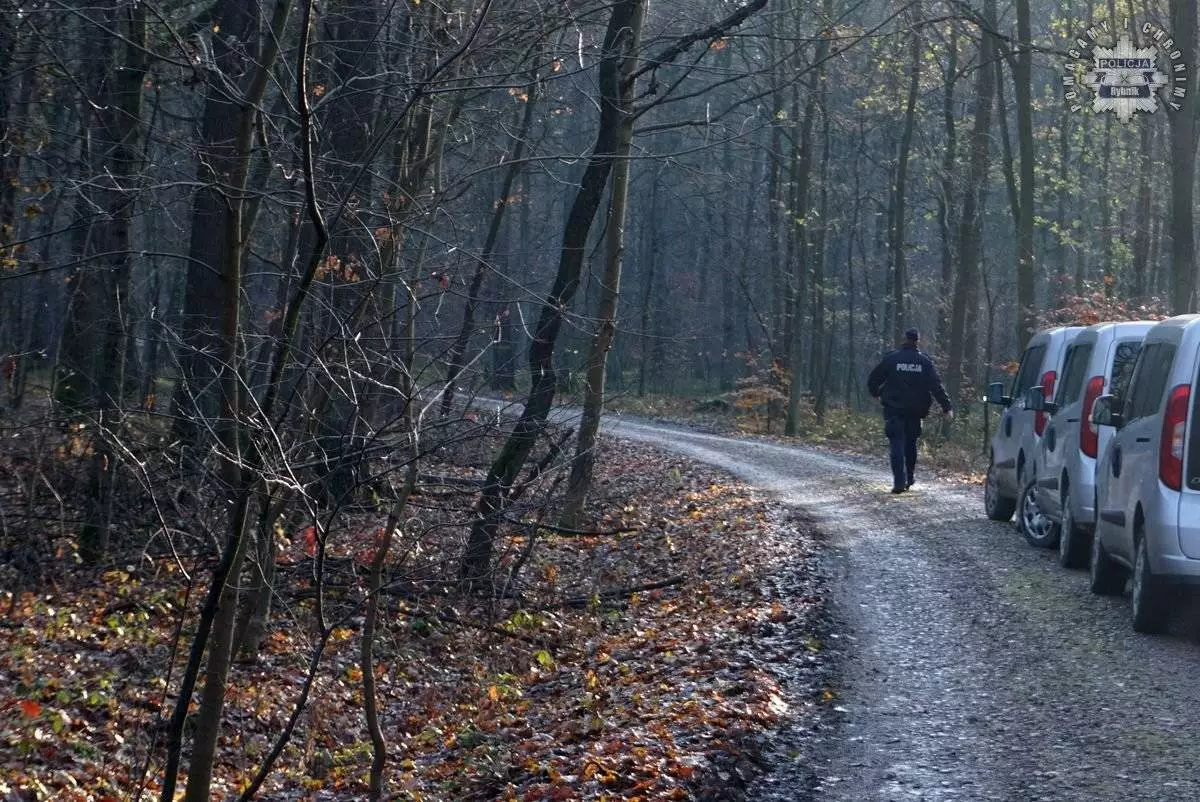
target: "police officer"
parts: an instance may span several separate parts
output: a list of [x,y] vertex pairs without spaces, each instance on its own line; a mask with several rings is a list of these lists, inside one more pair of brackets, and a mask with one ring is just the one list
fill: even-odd
[[891,493],[903,493],[913,485],[917,453],[917,440],[921,434],[921,420],[929,414],[934,398],[939,403],[947,420],[953,420],[953,407],[932,360],[918,349],[919,333],[915,327],[905,331],[905,341],[896,349],[886,354],[868,376],[868,390],[872,396],[881,399],[885,423],[885,433],[890,443],[890,458],[894,481]]

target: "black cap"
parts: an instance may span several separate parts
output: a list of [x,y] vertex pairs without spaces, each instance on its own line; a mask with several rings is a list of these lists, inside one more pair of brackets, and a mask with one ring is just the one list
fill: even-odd
[[916,342],[919,340],[919,331],[915,327],[905,330],[905,338],[907,341]]

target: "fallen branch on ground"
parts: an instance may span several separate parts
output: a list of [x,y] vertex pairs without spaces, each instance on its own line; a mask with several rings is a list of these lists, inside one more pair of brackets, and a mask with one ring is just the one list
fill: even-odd
[[602,601],[611,601],[630,597],[637,593],[661,589],[684,583],[686,575],[679,574],[660,581],[601,592],[588,597],[572,597],[562,601],[560,606],[577,607],[585,607],[597,600]]

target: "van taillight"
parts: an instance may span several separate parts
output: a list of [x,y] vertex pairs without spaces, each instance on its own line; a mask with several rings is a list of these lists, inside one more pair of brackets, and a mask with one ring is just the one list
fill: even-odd
[[1089,381],[1086,387],[1082,410],[1080,426],[1080,449],[1087,457],[1098,458],[1098,428],[1091,420],[1092,407],[1096,399],[1102,394],[1105,379],[1101,376],[1094,376]]
[[1162,426],[1159,460],[1159,476],[1164,485],[1173,490],[1180,490],[1182,485],[1182,471],[1185,430],[1190,396],[1190,387],[1187,383],[1174,387],[1169,396]]
[[[1041,384],[1043,391],[1043,397],[1047,400],[1053,399],[1056,371],[1046,371],[1041,378]],[[1038,412],[1035,418],[1035,433],[1040,437],[1043,433],[1049,416],[1043,412]]]

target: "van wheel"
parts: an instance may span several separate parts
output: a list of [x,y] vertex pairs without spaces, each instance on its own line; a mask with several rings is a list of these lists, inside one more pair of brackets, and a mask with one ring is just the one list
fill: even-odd
[[1079,529],[1074,519],[1073,506],[1069,489],[1065,489],[1063,493],[1058,555],[1060,566],[1069,569],[1083,568],[1087,563],[1088,557],[1086,537],[1086,533]]
[[1029,543],[1037,548],[1052,548],[1057,545],[1059,536],[1059,525],[1050,520],[1041,509],[1036,496],[1036,476],[1031,476],[1024,485],[1019,502],[1018,528]]
[[1098,529],[1093,535],[1090,557],[1090,577],[1089,588],[1093,594],[1108,596],[1116,596],[1123,594],[1126,578],[1126,573],[1124,568],[1111,560],[1104,549],[1100,533]]
[[1167,589],[1161,579],[1151,572],[1143,526],[1139,524],[1136,534],[1137,544],[1131,591],[1131,608],[1133,629],[1139,633],[1157,634],[1166,630],[1168,624]]
[[994,465],[990,465],[987,474],[985,485],[985,512],[990,520],[1001,521],[1009,521],[1013,516],[1016,506],[1016,501],[1002,494],[1000,488]]

